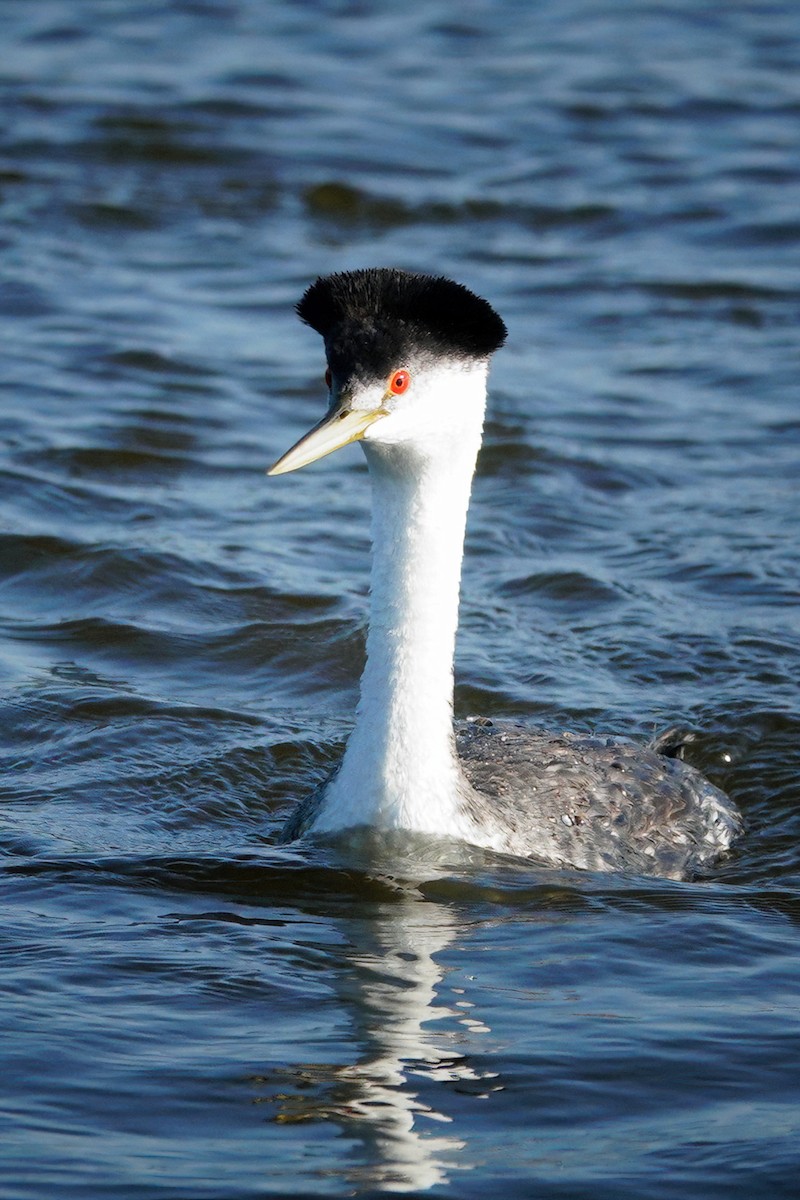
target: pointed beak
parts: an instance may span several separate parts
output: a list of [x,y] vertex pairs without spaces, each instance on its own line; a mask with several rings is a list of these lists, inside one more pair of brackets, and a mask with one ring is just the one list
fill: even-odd
[[387,413],[382,407],[371,410],[350,409],[345,402],[341,402],[277,461],[266,473],[271,476],[285,473],[301,468],[350,443],[361,439],[368,427]]

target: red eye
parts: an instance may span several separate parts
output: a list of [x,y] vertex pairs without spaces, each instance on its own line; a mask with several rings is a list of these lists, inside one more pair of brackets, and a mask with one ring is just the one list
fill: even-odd
[[393,394],[398,395],[403,394],[409,387],[411,380],[409,372],[405,370],[397,370],[391,377],[389,383],[389,389]]
[[332,380],[332,374],[330,368],[327,368],[325,372],[324,378],[326,387],[329,389],[331,388]]

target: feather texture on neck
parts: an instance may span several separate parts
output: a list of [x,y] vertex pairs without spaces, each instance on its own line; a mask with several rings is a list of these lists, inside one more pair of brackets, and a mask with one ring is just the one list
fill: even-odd
[[471,826],[461,801],[469,788],[458,765],[453,732],[453,667],[465,525],[473,474],[481,438],[486,390],[486,362],[474,362],[453,371],[452,363],[425,375],[426,427],[412,437],[390,419],[374,427],[376,436],[363,439],[373,486],[371,604],[367,654],[356,718],[340,770],[330,782],[314,828],[332,831],[360,824],[466,837]]

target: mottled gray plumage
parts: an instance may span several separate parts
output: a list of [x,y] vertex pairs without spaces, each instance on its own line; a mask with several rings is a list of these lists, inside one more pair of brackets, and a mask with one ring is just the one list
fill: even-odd
[[481,817],[489,810],[506,832],[508,853],[530,856],[530,846],[536,846],[536,856],[551,862],[595,870],[619,870],[677,878],[688,876],[717,858],[741,830],[741,820],[730,800],[695,769],[672,754],[672,745],[661,740],[646,746],[624,739],[537,731],[518,725],[475,722],[459,727],[457,741],[459,756],[468,780],[481,798]]

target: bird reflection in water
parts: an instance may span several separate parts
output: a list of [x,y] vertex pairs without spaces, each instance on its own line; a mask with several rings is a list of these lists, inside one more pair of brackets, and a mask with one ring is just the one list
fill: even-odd
[[357,1026],[354,1041],[362,1049],[357,1061],[345,1064],[303,1063],[274,1070],[250,1081],[263,1091],[258,1100],[275,1108],[271,1119],[281,1124],[333,1122],[359,1143],[362,1162],[347,1171],[347,1182],[360,1186],[399,1192],[424,1190],[447,1182],[451,1171],[471,1168],[466,1142],[446,1129],[453,1119],[447,1113],[446,1095],[432,1099],[430,1093],[443,1086],[481,1098],[502,1087],[495,1073],[478,1070],[470,1061],[473,1038],[490,1034],[488,1027],[472,1015],[472,1006],[461,987],[451,987],[452,1002],[441,1003],[446,968],[437,959],[459,934],[451,908],[424,900],[415,888],[398,886],[398,902],[380,905],[377,913],[342,923],[350,946],[335,983],[336,995]]

